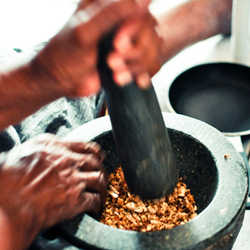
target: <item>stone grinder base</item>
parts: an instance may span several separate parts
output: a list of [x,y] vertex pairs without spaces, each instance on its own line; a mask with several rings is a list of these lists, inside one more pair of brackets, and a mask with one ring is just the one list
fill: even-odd
[[[164,114],[164,118],[172,144],[180,176],[190,189],[195,198],[198,209],[198,216],[185,224],[169,230],[164,230],[156,232],[142,233],[116,229],[103,224],[88,215],[80,215],[76,218],[40,235],[40,239],[46,240],[61,246],[53,249],[87,249],[141,250],[181,249],[208,249],[231,249],[241,227],[244,215],[247,197],[248,183],[247,171],[241,156],[220,132],[204,123],[194,119],[174,114]],[[104,162],[110,173],[118,167],[119,163],[108,117],[103,117],[83,126],[69,135],[68,139],[88,141],[93,139],[102,145],[107,152],[107,157]],[[226,159],[225,154],[231,155]]]

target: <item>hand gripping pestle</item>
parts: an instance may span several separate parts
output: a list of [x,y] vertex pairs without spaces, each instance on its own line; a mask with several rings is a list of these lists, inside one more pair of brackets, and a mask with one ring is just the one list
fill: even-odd
[[178,171],[176,167],[172,148],[167,129],[165,126],[158,101],[152,84],[148,89],[140,89],[135,82],[123,87],[117,86],[113,79],[112,72],[107,65],[106,60],[108,54],[112,49],[112,34],[108,34],[100,43],[99,50],[99,56],[98,69],[100,74],[102,85],[104,89],[109,114],[111,121],[114,139],[126,182],[131,192],[138,195],[143,199],[158,199],[172,192],[178,181]]

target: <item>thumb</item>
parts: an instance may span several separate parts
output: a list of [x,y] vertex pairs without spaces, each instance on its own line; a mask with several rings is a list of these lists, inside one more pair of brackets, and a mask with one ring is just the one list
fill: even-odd
[[84,9],[82,9],[75,13],[74,18],[75,23],[82,31],[83,40],[87,39],[86,38],[86,34],[88,34],[88,39],[92,40],[97,40],[105,34],[109,32],[119,25],[123,21],[131,17],[132,16],[140,14],[146,12],[149,4],[151,0],[120,0],[116,1],[106,0],[98,0],[91,3]]

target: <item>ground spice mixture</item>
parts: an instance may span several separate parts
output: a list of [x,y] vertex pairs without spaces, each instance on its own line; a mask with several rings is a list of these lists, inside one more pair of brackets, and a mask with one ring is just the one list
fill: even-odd
[[170,229],[176,226],[183,224],[197,216],[196,212],[197,208],[193,197],[189,190],[184,183],[180,182],[177,185],[173,193],[158,200],[140,200],[140,197],[131,194],[125,181],[123,172],[121,166],[110,175],[109,181],[108,196],[100,220],[103,223],[116,228],[144,232],[155,231],[165,229]]

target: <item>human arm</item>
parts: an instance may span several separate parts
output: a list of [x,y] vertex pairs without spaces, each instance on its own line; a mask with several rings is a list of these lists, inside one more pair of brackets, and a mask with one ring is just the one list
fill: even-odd
[[43,134],[22,144],[8,152],[0,154],[0,250],[23,250],[27,248],[39,231],[49,227],[64,220],[72,218],[81,212],[91,211],[92,212],[98,212],[101,205],[105,202],[106,196],[107,175],[102,168],[102,163],[104,158],[104,154],[98,144],[94,143],[69,142],[60,140],[55,136],[48,134]]
[[[43,106],[63,96],[75,97],[86,96],[97,93],[100,89],[100,85],[99,76],[96,68],[97,56],[98,53],[97,48],[100,38],[107,32],[111,30],[120,22],[134,14],[137,14],[147,7],[138,6],[137,1],[131,0],[114,1],[106,0],[100,0],[90,1],[86,0],[81,2],[77,11],[61,31],[54,37],[50,41],[47,45],[33,60],[26,62],[7,70],[0,70],[0,94],[1,98],[0,107],[0,131],[8,126],[19,123],[24,118],[33,113]],[[145,0],[142,5],[147,5],[149,1]]]
[[156,17],[163,40],[163,44],[161,51],[165,63],[187,47],[198,42],[219,34],[230,34],[231,25],[232,0],[190,0],[165,13],[160,14]]

